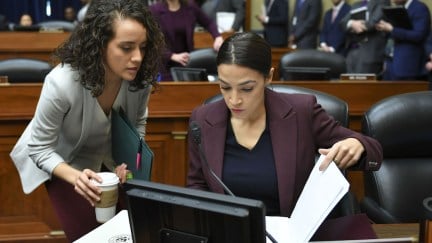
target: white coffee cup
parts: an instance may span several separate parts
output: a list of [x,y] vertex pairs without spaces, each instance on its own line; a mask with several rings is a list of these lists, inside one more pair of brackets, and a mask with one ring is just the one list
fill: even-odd
[[101,172],[97,174],[102,178],[102,184],[92,179],[92,182],[98,186],[102,191],[100,198],[101,200],[95,204],[95,208],[96,220],[100,223],[104,223],[111,219],[111,218],[115,216],[116,212],[116,206],[118,199],[118,188],[119,180],[118,176],[114,173],[110,172]]

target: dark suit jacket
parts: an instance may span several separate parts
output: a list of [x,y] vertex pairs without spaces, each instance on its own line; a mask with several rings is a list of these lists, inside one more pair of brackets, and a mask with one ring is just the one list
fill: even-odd
[[288,31],[288,4],[287,0],[274,0],[273,4],[272,4],[268,10],[267,16],[269,17],[268,23],[264,24],[264,36],[266,40],[271,46],[278,47],[287,47]]
[[345,2],[340,9],[333,23],[332,20],[331,22],[333,9],[332,8],[326,11],[325,16],[324,14],[323,24],[320,36],[320,42],[325,42],[329,46],[333,47],[336,53],[343,54],[344,56],[346,34],[345,30],[341,27],[340,22],[349,12],[351,10],[351,6]]
[[[277,174],[281,216],[290,216],[297,200],[314,165],[315,158],[318,148],[328,148],[341,139],[352,137],[358,138],[367,150],[359,163],[358,168],[374,170],[378,169],[382,160],[381,148],[378,142],[341,126],[328,116],[322,108],[317,104],[315,96],[298,94],[281,94],[267,89],[265,95],[265,104]],[[230,115],[225,102],[223,100],[198,107],[193,111],[190,121],[196,121],[201,127],[201,135],[202,147],[210,167],[219,177],[222,175],[227,124]],[[223,193],[223,188],[211,175],[205,163],[201,161],[197,144],[194,141],[193,136],[189,136],[188,141],[190,162],[187,180],[187,187]]]
[[[369,18],[366,22],[367,31],[361,34],[355,34],[348,28],[347,24],[350,19],[350,14],[346,15],[341,22],[342,27],[348,34],[346,43],[347,45],[347,63],[353,62],[357,64],[358,69],[354,70],[349,70],[349,65],[347,66],[348,72],[367,72],[376,73],[380,72],[384,61],[385,53],[385,48],[387,39],[386,34],[380,32],[375,29],[375,24],[379,22],[383,18],[382,7],[390,5],[390,0],[369,0],[367,6],[369,14]],[[352,4],[352,9],[356,9],[362,5],[361,1]],[[350,52],[354,47],[360,49],[355,55],[350,55]],[[367,67],[372,67],[369,71]]]
[[8,25],[7,21],[6,16],[5,16],[1,14],[0,15],[0,31],[4,30],[8,30]]
[[[430,56],[432,53],[432,32],[431,30],[428,36],[427,40],[425,44],[425,62],[429,61],[430,60]],[[424,66],[423,71],[423,72],[427,79],[430,83],[429,89],[432,90],[432,72],[429,72]]]
[[393,31],[390,34],[390,38],[393,38],[394,42],[394,46],[393,59],[389,67],[390,79],[397,80],[404,78],[412,78],[419,77],[422,73],[424,66],[425,55],[424,46],[430,31],[430,14],[427,6],[418,0],[413,0],[407,9],[408,15],[411,20],[413,29],[406,29],[394,27]]
[[321,19],[322,5],[322,0],[304,0],[303,4],[302,4],[300,13],[298,16],[294,14],[293,19],[297,18],[295,26],[291,20],[290,33],[294,34],[296,42],[297,48],[302,49],[315,49],[317,46],[318,37],[319,33],[319,28]]

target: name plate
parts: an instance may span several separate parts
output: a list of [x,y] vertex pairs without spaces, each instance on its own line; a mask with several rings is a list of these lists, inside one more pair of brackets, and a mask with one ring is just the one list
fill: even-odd
[[8,76],[0,76],[0,84],[8,84]]
[[344,73],[340,75],[340,80],[343,81],[376,81],[377,79],[376,75],[373,73]]

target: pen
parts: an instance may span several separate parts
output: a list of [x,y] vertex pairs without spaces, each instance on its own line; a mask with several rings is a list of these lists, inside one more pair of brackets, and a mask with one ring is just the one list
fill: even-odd
[[141,151],[142,147],[142,138],[140,138],[138,145],[136,160],[136,168],[137,170],[141,167],[141,163],[142,149]]

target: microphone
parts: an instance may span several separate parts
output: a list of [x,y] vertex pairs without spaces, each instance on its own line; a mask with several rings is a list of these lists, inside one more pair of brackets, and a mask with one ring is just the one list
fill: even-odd
[[199,125],[196,121],[192,121],[190,125],[190,129],[192,134],[194,143],[198,146],[198,148],[201,160],[204,162],[210,173],[213,177],[223,188],[225,192],[234,197],[236,196],[231,192],[231,191],[222,181],[215,173],[211,168],[203,151],[201,141],[201,130]]
[[[204,162],[213,178],[223,187],[224,191],[230,195],[231,196],[236,197],[231,191],[222,181],[215,173],[211,168],[203,151],[201,141],[201,130],[200,126],[196,121],[192,121],[190,125],[190,130],[192,134],[194,143],[198,146],[198,148],[201,160]],[[268,238],[269,238],[272,243],[278,243],[274,237],[266,230],[265,232],[267,237]]]

